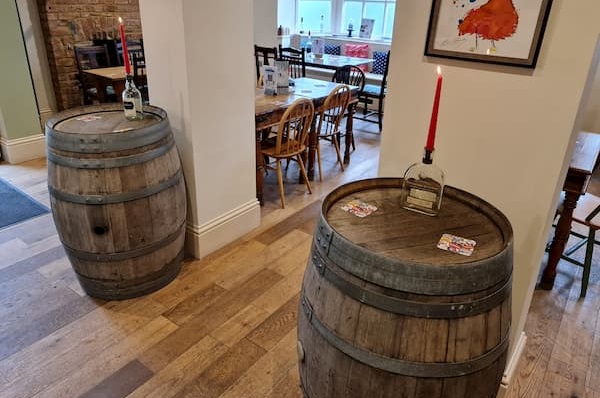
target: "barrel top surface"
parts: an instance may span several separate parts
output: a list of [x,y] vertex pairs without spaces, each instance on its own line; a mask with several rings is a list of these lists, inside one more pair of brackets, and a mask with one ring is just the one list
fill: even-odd
[[66,115],[66,117],[54,125],[52,129],[65,133],[89,134],[108,133],[117,133],[140,129],[154,124],[161,120],[160,116],[153,113],[146,112],[143,119],[131,121],[126,119],[122,109],[108,109],[81,113],[72,115]]
[[[468,263],[487,259],[505,250],[512,242],[512,230],[510,224],[504,215],[493,206],[472,194],[449,186],[445,187],[440,213],[433,217],[404,209],[400,206],[401,186],[401,179],[384,179],[361,180],[347,184],[335,190],[324,200],[322,212],[327,222],[339,235],[357,245],[374,253],[397,260],[441,266]],[[474,240],[476,244],[471,256],[466,256],[437,248],[437,244],[444,233]],[[341,208],[352,200],[359,200],[374,206],[378,209],[362,219]]]

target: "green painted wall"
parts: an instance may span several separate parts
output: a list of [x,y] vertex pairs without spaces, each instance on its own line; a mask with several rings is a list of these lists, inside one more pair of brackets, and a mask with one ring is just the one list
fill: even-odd
[[0,114],[4,122],[5,131],[0,133],[9,140],[40,134],[42,130],[40,125],[33,87],[27,62],[25,48],[19,24],[17,9],[14,0],[1,0],[0,5]]

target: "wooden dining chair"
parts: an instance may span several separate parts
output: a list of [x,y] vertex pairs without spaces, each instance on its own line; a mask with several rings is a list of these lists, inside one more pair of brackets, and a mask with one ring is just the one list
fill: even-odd
[[[344,65],[336,69],[332,77],[332,82],[347,84],[357,86],[359,86],[358,95],[362,94],[366,81],[365,74],[362,69],[356,66],[352,65]],[[353,135],[351,144],[354,151],[356,149],[354,137]]]
[[[387,92],[387,80],[389,69],[390,50],[386,55],[386,59],[381,83],[380,85],[366,84],[359,96],[359,102],[364,104],[363,113],[362,115],[355,113],[354,117],[361,120],[378,123],[380,132],[382,131],[382,127],[384,110],[383,111],[384,102]],[[374,100],[378,100],[377,109],[375,110],[369,110],[367,105],[373,104]],[[370,117],[376,116],[375,120]]]
[[86,105],[92,104],[98,97],[98,89],[104,90],[105,95],[110,101],[117,102],[115,90],[112,86],[100,87],[96,87],[95,83],[82,71],[86,70],[112,66],[110,60],[106,45],[99,46],[75,46],[74,49],[76,63],[78,70],[78,79],[79,85],[82,91],[83,99],[83,103]]
[[257,83],[260,78],[262,70],[262,66],[267,65],[273,66],[274,62],[278,57],[278,52],[277,47],[266,47],[262,46],[254,45],[254,52],[256,69],[257,79]]
[[261,146],[261,160],[263,168],[268,169],[275,170],[277,174],[280,197],[282,208],[285,208],[285,199],[283,183],[283,173],[281,160],[296,161],[299,165],[302,176],[309,193],[312,193],[302,156],[307,149],[308,139],[309,132],[314,114],[314,106],[312,100],[305,98],[299,98],[292,103],[283,115],[277,127],[276,136],[271,139],[270,143],[264,142]]
[[341,130],[340,126],[349,103],[351,96],[350,88],[346,85],[340,85],[335,88],[328,96],[325,101],[321,111],[317,116],[318,120],[316,122],[317,144],[316,149],[320,181],[322,181],[322,175],[321,148],[320,141],[325,140],[331,142],[335,149],[337,156],[337,160],[342,171],[344,171],[344,166],[340,151],[340,143]]
[[288,61],[289,65],[290,78],[295,78],[306,77],[306,57],[305,48],[297,49],[289,47],[283,47],[280,43],[279,47],[279,51],[278,60]]
[[[594,247],[596,244],[600,244],[596,237],[596,232],[600,227],[600,198],[590,193],[587,193],[580,197],[573,212],[572,219],[573,224],[568,235],[576,238],[575,242],[561,253],[561,259],[583,268],[583,273],[581,283],[580,298],[586,297],[593,257]],[[574,253],[585,245],[585,253],[583,261],[579,260]],[[563,207],[564,193],[563,193],[557,209],[557,216],[561,215]],[[574,227],[576,223],[587,229],[587,233],[580,233]],[[547,245],[546,250],[549,251],[550,245]]]
[[[130,62],[132,62],[132,58],[134,54],[139,57],[144,57],[144,48],[143,39],[137,40],[131,40],[127,39],[127,45],[128,53],[130,58]],[[123,54],[123,47],[120,40],[115,43],[115,44],[119,65],[124,65]]]

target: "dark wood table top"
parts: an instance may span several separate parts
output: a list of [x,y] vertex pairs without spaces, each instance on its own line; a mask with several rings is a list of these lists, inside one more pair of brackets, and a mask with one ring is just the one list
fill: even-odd
[[578,135],[571,161],[567,174],[564,186],[564,190],[576,190],[582,194],[586,192],[589,179],[583,184],[579,183],[574,186],[571,182],[570,179],[577,175],[585,177],[589,177],[593,172],[600,150],[600,134],[585,131],[581,131]]
[[98,68],[83,70],[83,73],[89,74],[98,77],[114,81],[124,81],[126,78],[126,74],[124,66],[118,66],[114,67]]

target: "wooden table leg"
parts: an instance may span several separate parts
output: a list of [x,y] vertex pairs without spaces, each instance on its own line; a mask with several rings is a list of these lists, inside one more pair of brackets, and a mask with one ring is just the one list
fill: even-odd
[[562,210],[555,229],[555,233],[550,247],[547,264],[541,279],[540,286],[541,287],[546,290],[551,290],[555,281],[557,265],[564,251],[567,242],[569,238],[569,234],[571,227],[573,213],[580,195],[578,193],[566,191]]
[[353,140],[353,114],[355,109],[356,103],[350,103],[348,107],[347,120],[346,124],[345,147],[343,163],[348,165],[350,162],[350,148],[352,144]]
[[122,92],[124,91],[125,87],[125,81],[114,81],[112,82],[113,88],[117,97],[117,102],[122,102]]
[[256,133],[256,196],[262,207],[264,205],[263,192],[263,174],[264,170],[263,159],[261,151],[262,132],[258,131]]
[[[308,141],[308,159],[304,154],[303,160],[306,166],[306,170],[309,181],[313,181],[315,172],[315,162],[317,141],[318,139],[316,129],[316,114],[312,121]],[[303,184],[304,182],[300,172],[299,182]]]

